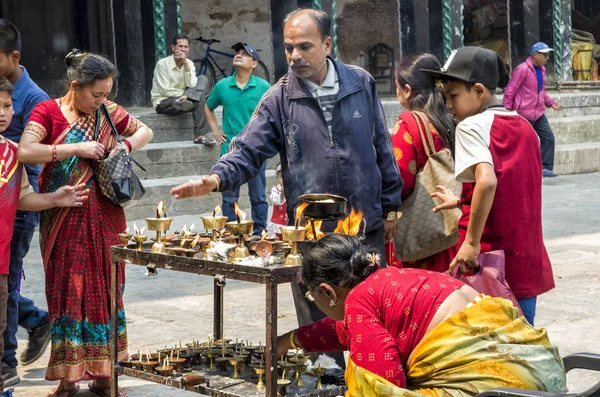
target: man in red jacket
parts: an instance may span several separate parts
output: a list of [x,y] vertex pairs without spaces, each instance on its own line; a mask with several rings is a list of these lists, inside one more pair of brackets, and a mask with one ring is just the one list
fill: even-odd
[[559,100],[555,101],[547,95],[545,88],[545,65],[548,61],[550,53],[554,50],[542,41],[532,45],[529,58],[514,69],[511,79],[505,90],[503,104],[507,110],[516,110],[520,115],[528,120],[535,130],[540,139],[541,154],[543,171],[542,172],[543,177],[554,177],[558,175],[553,172],[554,161],[555,138],[545,115],[545,108],[550,107],[558,111],[564,109]]

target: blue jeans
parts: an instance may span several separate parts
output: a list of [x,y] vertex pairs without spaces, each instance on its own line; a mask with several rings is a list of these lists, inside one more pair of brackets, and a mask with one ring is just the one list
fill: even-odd
[[525,317],[529,323],[533,326],[534,324],[534,319],[536,312],[536,305],[537,297],[530,298],[517,299],[518,303],[522,310]]
[[11,367],[16,367],[18,363],[16,356],[16,350],[18,345],[16,334],[19,326],[29,329],[33,329],[45,324],[49,320],[48,313],[37,308],[31,300],[20,295],[20,283],[23,267],[23,258],[27,255],[34,232],[33,227],[20,227],[16,224],[10,246],[10,259],[8,283],[7,324],[6,328],[3,334],[4,344],[4,355],[3,362]]
[[[253,235],[260,235],[263,230],[267,228],[268,212],[269,207],[266,198],[266,177],[265,173],[266,167],[266,161],[262,166],[258,174],[247,182],[251,207],[251,217],[254,222]],[[228,221],[236,221],[235,217],[234,202],[239,200],[240,187],[233,190],[222,192],[222,207],[223,215],[228,217]]]
[[535,121],[529,121],[536,132],[540,140],[540,145],[542,165],[542,169],[553,170],[555,153],[555,138],[546,116],[543,115]]

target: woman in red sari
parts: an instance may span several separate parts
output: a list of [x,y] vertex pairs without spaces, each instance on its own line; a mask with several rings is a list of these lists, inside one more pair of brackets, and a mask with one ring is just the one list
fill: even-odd
[[[404,199],[414,188],[416,174],[425,166],[428,158],[423,145],[416,119],[411,112],[417,111],[427,119],[428,125],[421,124],[422,130],[429,129],[433,138],[436,151],[447,148],[454,152],[454,130],[456,124],[447,111],[443,93],[441,87],[437,87],[434,79],[419,70],[423,69],[438,70],[442,67],[436,57],[430,54],[415,54],[402,59],[396,68],[395,72],[398,101],[406,110],[400,115],[392,133],[392,142],[403,182],[402,198]],[[456,253],[457,247],[452,247],[430,257],[414,262],[400,262],[395,256],[393,241],[387,244],[387,263],[393,266],[419,268],[443,272],[447,270]]]
[[[69,89],[64,97],[40,103],[34,110],[25,129],[18,153],[19,160],[30,163],[46,163],[40,178],[40,192],[53,192],[62,186],[84,183],[90,190],[89,199],[81,208],[58,208],[45,211],[41,214],[40,241],[45,271],[46,295],[51,324],[52,349],[46,376],[46,380],[59,380],[59,385],[47,396],[52,397],[72,396],[79,388],[78,381],[90,380],[89,389],[101,395],[109,395],[109,380],[111,375],[110,348],[110,276],[111,260],[110,247],[120,243],[118,234],[126,229],[124,209],[110,202],[101,192],[92,170],[93,162],[102,158],[105,153],[115,150],[115,138],[106,119],[102,116],[97,120],[97,111],[102,103],[106,104],[111,118],[128,152],[145,146],[152,139],[152,131],[116,104],[106,100],[118,72],[112,63],[99,55],[73,51],[66,58]],[[121,296],[119,296],[118,331],[119,335],[118,344],[119,359],[124,359],[127,354],[125,315]],[[94,141],[94,126],[100,121],[98,141]],[[120,266],[120,280],[124,280],[124,266]],[[127,396],[123,390],[118,395]]]
[[472,397],[483,391],[499,387],[506,387],[562,393],[566,390],[564,368],[556,346],[550,345],[545,329],[532,327],[507,299],[486,297],[449,275],[420,269],[378,268],[380,259],[376,249],[363,245],[356,237],[336,234],[324,237],[306,250],[299,275],[301,280],[308,288],[307,299],[313,300],[328,317],[317,322],[300,327],[279,337],[277,345],[278,356],[285,354],[288,349],[303,349],[308,352],[349,351],[345,377],[349,397]]

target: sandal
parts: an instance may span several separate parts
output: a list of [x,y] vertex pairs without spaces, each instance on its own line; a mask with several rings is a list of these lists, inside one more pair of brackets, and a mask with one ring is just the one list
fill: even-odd
[[73,396],[78,392],[80,388],[79,384],[75,384],[75,385],[72,389],[70,388],[68,389],[64,387],[62,383],[58,383],[60,384],[45,396],[48,397],[71,397]]
[[[100,396],[105,397],[110,397],[110,388],[100,388],[96,386],[96,382],[97,381],[93,380],[88,383],[88,387],[90,391]],[[127,391],[123,389],[119,388],[118,391],[118,396],[121,397],[127,397],[128,395]]]

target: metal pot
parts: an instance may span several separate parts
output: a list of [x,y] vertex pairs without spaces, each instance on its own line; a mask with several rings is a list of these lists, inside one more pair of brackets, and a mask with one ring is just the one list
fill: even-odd
[[303,212],[303,216],[310,219],[328,221],[338,220],[346,216],[346,207],[347,199],[341,196],[330,194],[306,194],[298,197],[299,204],[306,203],[310,203]]

